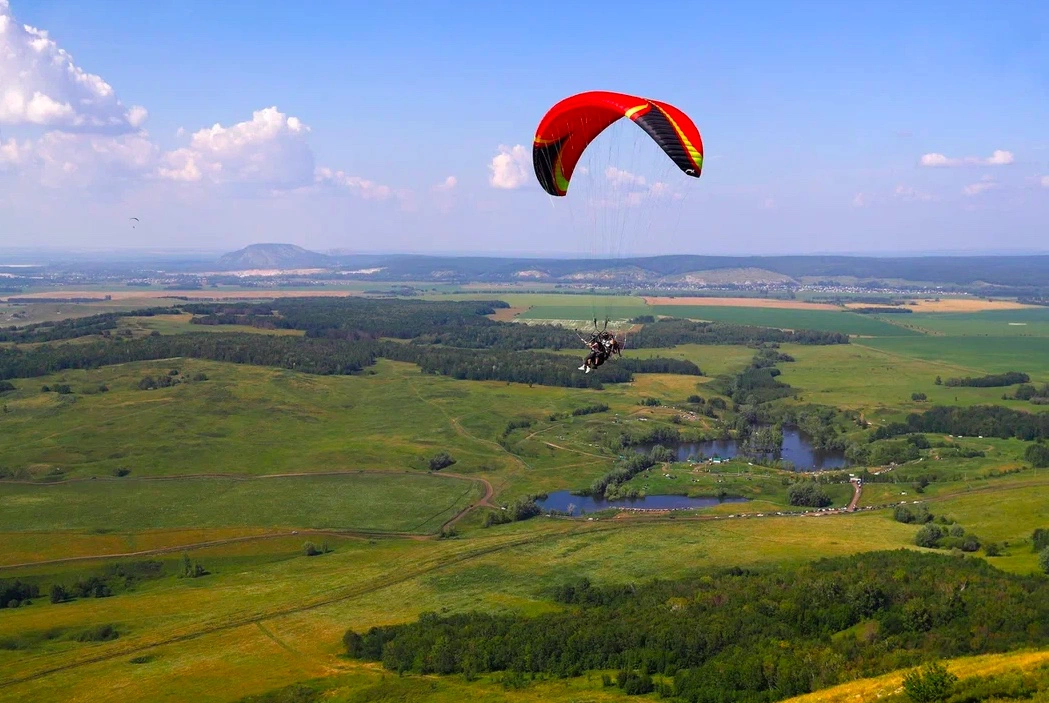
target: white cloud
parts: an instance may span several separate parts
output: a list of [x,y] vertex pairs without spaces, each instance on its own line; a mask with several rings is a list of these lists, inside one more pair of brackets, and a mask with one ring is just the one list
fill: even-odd
[[861,193],[856,193],[852,200],[852,205],[855,207],[865,207],[869,202],[867,197],[864,193],[860,192]]
[[148,113],[141,107],[126,108],[116,96],[111,86],[98,76],[85,71],[74,63],[72,56],[58,46],[45,31],[18,23],[12,15],[7,0],[0,0],[0,123],[18,125],[35,125],[72,131],[120,133],[132,131],[142,125]]
[[[237,186],[237,192],[274,193],[315,190],[324,187],[340,189],[368,199],[398,198],[404,207],[410,205],[411,194],[341,170],[318,167],[307,139],[311,129],[296,117],[284,114],[274,106],[255,111],[250,119],[227,126],[218,123],[190,134],[180,127],[176,137],[189,143],[165,153],[142,128],[149,114],[143,106],[126,107],[117,99],[113,88],[99,76],[84,72],[44,31],[15,23],[7,0],[0,0],[0,123],[45,127],[43,135],[22,141],[0,139],[0,172],[18,173],[24,184],[51,187],[121,187],[142,182],[197,184],[204,186]],[[450,176],[442,185],[450,190],[456,179]]]
[[627,185],[644,186],[646,181],[643,176],[633,174],[625,170],[620,169],[614,166],[608,166],[605,170],[605,175],[608,180],[614,184],[619,185]]
[[919,201],[926,202],[934,200],[932,195],[901,184],[896,187],[894,191],[894,196],[905,201]]
[[344,188],[366,199],[387,199],[394,193],[392,188],[386,185],[382,185],[360,177],[349,175],[342,171],[334,171],[330,168],[316,168],[315,179],[316,184],[328,184]]
[[448,192],[453,190],[457,185],[457,178],[454,176],[449,176],[440,183],[432,187],[434,191],[443,192]]
[[1049,188],[1049,175],[1046,175],[1041,177],[1040,182],[1042,187]]
[[990,190],[999,188],[999,184],[991,176],[984,176],[980,182],[968,185],[963,188],[964,194],[971,197]]
[[765,199],[762,205],[763,209],[770,210],[775,208],[776,204],[774,199],[770,197]]
[[1003,150],[995,150],[990,157],[983,158],[970,156],[955,158],[948,157],[939,153],[927,153],[920,158],[920,165],[928,167],[953,167],[971,165],[980,165],[991,166],[1012,164],[1015,160],[1012,152]]
[[968,185],[963,188],[963,191],[966,195],[971,197],[987,191],[998,188],[998,184],[993,182],[980,182]]
[[316,170],[313,153],[305,139],[310,129],[297,118],[283,114],[275,106],[255,111],[250,120],[225,127],[217,123],[192,134],[189,146],[166,154],[158,173],[163,178],[179,181],[196,181],[207,179],[216,183],[254,184],[276,188],[296,188],[315,181]]
[[12,137],[5,142],[0,140],[0,168],[7,167],[16,167],[21,165],[28,159],[31,154],[31,144],[27,142],[20,143]]
[[491,161],[488,168],[491,172],[490,183],[493,187],[504,189],[516,189],[528,182],[531,165],[531,158],[527,149],[522,145],[516,145],[511,148],[501,144],[498,148],[499,152]]

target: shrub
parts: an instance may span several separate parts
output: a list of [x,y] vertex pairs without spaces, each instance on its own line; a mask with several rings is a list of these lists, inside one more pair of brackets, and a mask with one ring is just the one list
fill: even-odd
[[909,673],[904,679],[904,690],[909,699],[915,703],[929,703],[944,700],[949,696],[954,685],[958,681],[958,677],[951,673],[939,662],[927,665],[920,671],[916,670]]
[[431,471],[437,471],[452,465],[456,463],[456,460],[446,452],[440,452],[430,458],[428,463]]

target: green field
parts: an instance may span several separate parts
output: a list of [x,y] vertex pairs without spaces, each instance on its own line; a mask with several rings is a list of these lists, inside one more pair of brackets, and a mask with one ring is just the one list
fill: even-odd
[[[493,484],[496,505],[534,492],[584,488],[613,467],[614,454],[601,444],[602,432],[641,432],[658,425],[711,432],[723,421],[701,415],[672,424],[689,394],[711,398],[710,380],[743,370],[755,355],[748,346],[683,345],[670,349],[630,349],[625,356],[668,356],[697,362],[705,377],[644,373],[599,391],[495,382],[473,382],[420,373],[417,366],[383,360],[356,376],[317,376],[279,369],[184,359],[132,363],[12,381],[0,420],[0,518],[0,579],[22,578],[44,587],[104,573],[106,563],[158,559],[164,572],[112,595],[51,604],[45,595],[27,606],[0,610],[0,701],[113,700],[222,703],[311,679],[333,701],[640,700],[600,684],[600,673],[534,681],[518,691],[504,688],[497,674],[478,678],[401,676],[341,656],[343,631],[406,622],[425,612],[543,613],[562,607],[551,599],[552,587],[583,577],[603,586],[698,575],[729,566],[758,567],[882,549],[913,549],[918,526],[895,522],[889,509],[805,517],[775,515],[803,508],[787,504],[788,475],[740,461],[715,470],[674,464],[637,474],[630,484],[649,493],[744,494],[754,502],[669,514],[603,513],[593,520],[544,517],[484,528],[483,479]],[[857,410],[876,425],[940,404],[999,404],[1032,411],[1032,404],[1000,400],[1008,389],[937,387],[933,379],[1015,370],[1049,381],[1049,337],[985,334],[1000,319],[989,314],[898,315],[929,325],[926,333],[900,328],[897,321],[831,311],[665,306],[670,314],[776,326],[836,330],[864,336],[845,346],[781,345],[796,361],[777,365],[798,396],[774,402]],[[1049,527],[1049,474],[1024,463],[1025,442],[1015,439],[927,437],[985,451],[982,457],[940,460],[928,449],[922,459],[893,468],[891,483],[867,483],[862,506],[921,500],[983,540],[1005,544],[1005,556],[988,558],[997,567],[1026,575],[1038,569],[1028,538],[1035,527]],[[586,319],[607,302],[624,318],[653,313],[640,298],[518,293],[435,297],[503,298],[533,319]],[[125,320],[138,334],[202,331],[179,316]],[[138,390],[139,380],[173,370],[186,382],[165,389]],[[77,634],[104,623],[116,627],[117,639],[82,643]],[[427,473],[427,460],[441,450],[457,459],[444,476]],[[208,575],[188,580],[177,576],[184,550]],[[836,508],[852,498],[850,484],[826,485]],[[563,415],[594,402],[608,404],[608,411],[575,417]],[[332,552],[307,558],[304,541],[328,542]],[[435,535],[444,523],[472,504],[450,535]],[[913,482],[926,471],[937,476],[919,496]],[[70,384],[69,395],[40,392],[44,385]],[[577,365],[578,350],[565,350],[566,364]],[[929,395],[925,403],[911,401],[913,391]],[[645,399],[660,399],[662,407],[639,405]],[[508,431],[507,422],[531,422]]]
[[980,371],[986,374],[1019,371],[1030,374],[1032,378],[1042,381],[1049,380],[1049,338],[1042,337],[915,336],[911,337],[881,338],[857,340],[858,344],[894,354],[934,362],[941,362]]
[[105,479],[46,485],[0,484],[0,531],[99,530],[132,531],[175,528],[273,527],[404,532],[431,532],[484,494],[477,482],[425,475],[354,475],[306,476],[239,479],[213,477],[166,480]]
[[897,324],[906,325],[929,333],[953,336],[1026,337],[1049,337],[1049,308],[1042,307],[1025,309],[990,311],[971,313],[916,313],[908,315],[896,315]]

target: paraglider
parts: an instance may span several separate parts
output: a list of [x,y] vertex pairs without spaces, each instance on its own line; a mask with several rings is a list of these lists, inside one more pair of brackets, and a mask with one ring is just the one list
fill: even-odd
[[685,113],[668,103],[607,91],[591,91],[566,98],[552,107],[540,122],[533,142],[533,164],[536,176],[545,191],[552,196],[565,196],[574,171],[585,149],[610,125],[626,116],[646,132],[686,176],[700,178],[703,162],[703,144],[698,128]]
[[[550,108],[539,123],[533,142],[533,166],[537,180],[548,195],[559,198],[566,196],[572,179],[587,148],[608,128],[625,117],[639,126],[686,177],[699,178],[703,167],[703,142],[699,131],[692,119],[677,107],[665,102],[609,91],[589,91],[565,98]],[[643,202],[642,195],[635,192],[623,196],[597,192],[592,178],[589,189],[584,191],[591,207],[585,218],[573,217],[573,221],[590,226],[592,249],[598,243],[608,254],[621,255],[623,247],[622,237],[627,227],[627,218],[600,214],[600,210],[618,198],[624,202],[611,204],[619,208]],[[614,333],[608,331],[607,315],[604,329],[598,332],[595,312],[594,332],[589,339],[580,338],[590,352],[578,370],[589,373],[613,355],[621,355],[622,345]],[[670,188],[662,181],[650,182],[613,164],[604,164],[605,185],[623,182],[648,186],[648,196],[664,193]],[[641,218],[637,223],[642,230],[652,225]],[[649,206],[655,207],[654,198],[648,197]],[[609,153],[620,153],[616,148],[610,148]]]
[[[139,218],[135,217],[131,217],[130,219],[129,217],[129,221],[134,221],[132,222],[136,223],[140,221]],[[135,228],[135,224],[132,224],[132,228],[134,229]]]

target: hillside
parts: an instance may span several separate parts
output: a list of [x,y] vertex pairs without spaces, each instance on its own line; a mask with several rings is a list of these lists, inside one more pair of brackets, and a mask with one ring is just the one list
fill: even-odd
[[528,280],[552,282],[665,287],[724,286],[794,286],[800,283],[852,284],[882,281],[904,282],[947,289],[962,288],[986,294],[1007,295],[1038,295],[1049,289],[1049,256],[938,256],[916,257],[798,256],[741,257],[677,255],[626,258],[615,260],[462,256],[452,257],[406,254],[326,254],[309,251],[293,244],[256,244],[220,257],[218,265],[227,270],[314,268],[344,269],[344,275],[375,280],[437,280],[451,282],[506,282]]
[[275,269],[326,267],[333,265],[333,259],[326,255],[310,251],[296,245],[275,243],[262,243],[251,245],[240,250],[223,255],[218,262],[221,267],[226,270]]

